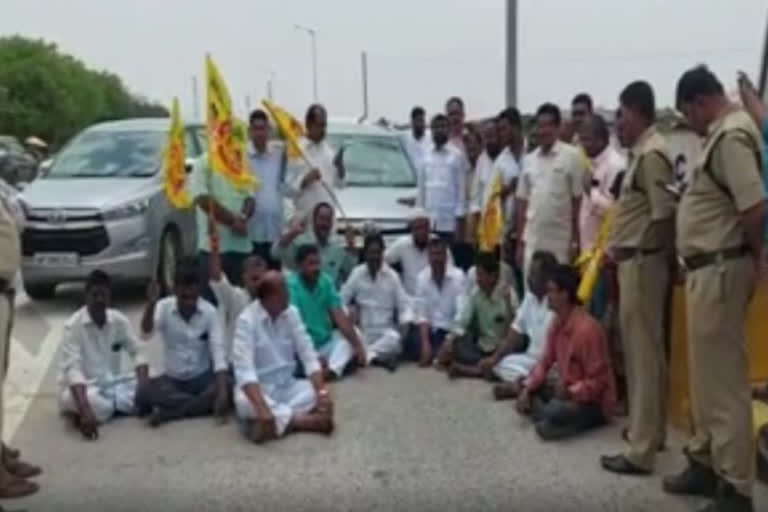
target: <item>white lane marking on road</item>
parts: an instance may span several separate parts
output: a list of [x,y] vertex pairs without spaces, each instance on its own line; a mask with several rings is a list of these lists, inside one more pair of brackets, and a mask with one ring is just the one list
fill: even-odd
[[40,389],[53,359],[56,355],[64,321],[57,321],[56,315],[45,315],[48,320],[54,321],[42,342],[36,355],[32,354],[16,339],[11,339],[9,371],[3,386],[3,438],[7,441],[11,439],[19,427],[32,401],[39,395]]

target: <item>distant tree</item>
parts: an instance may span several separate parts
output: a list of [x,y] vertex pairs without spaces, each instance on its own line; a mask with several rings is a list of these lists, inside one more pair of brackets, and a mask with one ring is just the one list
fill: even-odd
[[169,113],[165,107],[131,94],[116,74],[88,69],[82,62],[69,55],[60,52],[55,44],[29,39],[19,36],[0,38],[0,134],[11,134],[23,139],[32,134],[41,137],[54,147],[59,146],[82,128],[99,120],[135,117],[167,117]]

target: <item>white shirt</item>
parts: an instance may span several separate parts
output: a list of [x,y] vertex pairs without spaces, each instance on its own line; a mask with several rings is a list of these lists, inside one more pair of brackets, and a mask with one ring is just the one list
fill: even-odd
[[413,236],[409,234],[400,237],[386,249],[384,256],[385,261],[391,265],[399,263],[402,269],[402,283],[407,293],[412,296],[416,294],[416,289],[418,276],[428,265],[428,246],[421,248],[417,247],[413,240]]
[[411,129],[408,134],[406,141],[407,141],[406,145],[413,162],[416,169],[420,169],[424,162],[427,152],[433,147],[433,143],[430,131],[426,130],[420,139],[417,140]]
[[[501,175],[503,187],[509,187],[515,179],[519,177],[520,172],[518,164],[509,148],[505,148],[493,161],[485,150],[477,160],[472,186],[472,191],[470,195],[470,213],[482,213],[490,201],[493,182],[497,174]],[[514,204],[514,194],[509,194],[503,205],[505,222],[513,222]]]
[[592,171],[587,178],[591,180],[589,191],[582,200],[580,211],[580,247],[584,250],[592,249],[596,241],[597,235],[607,212],[615,200],[611,192],[612,187],[619,173],[626,170],[626,159],[608,144],[601,153],[591,160]]
[[311,375],[321,369],[315,350],[297,309],[290,304],[275,320],[271,317],[258,301],[250,304],[238,317],[233,347],[233,364],[236,386],[241,387],[251,383],[261,383],[275,385],[287,384],[291,382],[296,368],[296,357],[302,362],[306,375]]
[[554,314],[548,306],[546,295],[543,296],[541,302],[531,291],[526,291],[523,301],[517,311],[511,327],[518,333],[529,337],[529,344],[525,353],[526,359],[530,364],[530,369],[534,366],[544,352],[548,333],[551,323],[554,318]]
[[522,239],[532,248],[540,241],[557,242],[568,245],[577,234],[572,232],[574,216],[572,204],[573,199],[581,197],[586,170],[582,156],[577,148],[558,140],[546,154],[540,147],[524,158],[522,177],[517,188],[517,198],[527,201],[526,224]]
[[452,144],[447,144],[440,148],[433,147],[427,154],[418,176],[418,205],[428,212],[434,223],[434,229],[439,232],[455,232],[457,219],[466,215],[466,178],[468,166],[466,159],[462,153]]
[[131,372],[123,366],[123,350],[133,359],[135,367],[148,364],[146,352],[146,344],[138,341],[128,319],[117,310],[107,308],[105,325],[100,328],[92,320],[85,305],[71,316],[64,326],[59,363],[59,383],[64,389],[76,384],[108,386]]
[[245,289],[232,285],[227,279],[223,272],[219,281],[210,280],[210,286],[218,303],[218,312],[221,323],[224,327],[225,336],[224,340],[225,352],[228,361],[231,361],[231,357],[232,345],[235,333],[235,326],[238,317],[252,301]]
[[420,274],[417,281],[417,296],[415,317],[417,323],[426,323],[433,329],[452,330],[462,306],[465,288],[465,276],[461,270],[451,265],[447,265],[442,287],[438,287],[432,275],[431,267],[425,268]]
[[408,298],[398,275],[394,270],[385,263],[379,270],[373,279],[366,263],[356,266],[343,286],[340,293],[344,305],[349,306],[354,302],[357,306],[359,325],[363,331],[381,331],[395,326],[395,313],[401,326],[411,322],[412,317]]
[[[333,162],[336,153],[325,140],[318,143],[306,139],[302,141],[302,146],[307,157],[312,164],[317,167],[325,184],[333,189],[343,187],[344,183],[339,176],[339,172]],[[334,202],[325,185],[319,181],[315,181],[305,189],[301,189],[301,183],[309,168],[302,166],[292,181],[295,191],[295,210],[300,215],[310,215],[317,204],[321,202],[327,202],[333,206]]]
[[283,223],[283,184],[286,158],[284,146],[275,144],[269,144],[263,154],[259,153],[250,142],[247,149],[252,172],[260,180],[260,187],[254,192],[255,210],[249,221],[249,233],[253,242],[273,242],[279,239],[282,233]]
[[[188,321],[183,319],[178,309],[176,297],[171,296],[160,300],[155,306],[154,324],[155,330],[161,335],[164,346],[165,373],[170,377],[181,380],[187,380],[197,377],[210,370],[217,372],[227,370],[226,354],[223,329],[219,314],[213,305],[202,299],[198,299],[197,310]],[[152,333],[143,333],[146,337]]]

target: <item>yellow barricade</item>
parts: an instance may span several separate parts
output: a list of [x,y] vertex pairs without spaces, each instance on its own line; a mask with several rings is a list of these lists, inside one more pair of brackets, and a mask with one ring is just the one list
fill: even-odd
[[[671,357],[669,379],[668,409],[670,422],[677,427],[689,431],[691,427],[688,374],[688,352],[687,347],[685,293],[683,286],[676,286],[672,304],[671,339]],[[768,311],[768,286],[762,282],[757,290],[750,307],[747,323],[747,332],[749,351],[751,380],[756,384],[768,381]]]

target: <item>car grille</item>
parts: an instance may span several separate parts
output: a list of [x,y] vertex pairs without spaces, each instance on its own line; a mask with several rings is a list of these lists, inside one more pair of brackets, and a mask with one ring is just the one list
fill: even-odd
[[73,252],[83,256],[95,255],[107,248],[109,244],[109,240],[106,229],[102,226],[87,228],[62,230],[27,228],[22,233],[22,251],[25,256],[32,256],[36,253],[53,252]]

